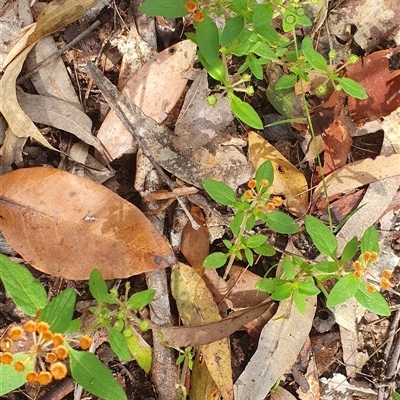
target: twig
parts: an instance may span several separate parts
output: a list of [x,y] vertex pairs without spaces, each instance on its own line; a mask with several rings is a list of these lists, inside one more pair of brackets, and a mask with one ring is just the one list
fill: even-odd
[[41,62],[32,70],[17,80],[17,84],[22,84],[30,78],[37,72],[41,69],[50,64],[53,60],[61,55],[67,51],[71,48],[78,42],[85,37],[91,32],[101,25],[101,22],[97,19],[93,24],[80,34],[67,45],[51,54],[50,56]]

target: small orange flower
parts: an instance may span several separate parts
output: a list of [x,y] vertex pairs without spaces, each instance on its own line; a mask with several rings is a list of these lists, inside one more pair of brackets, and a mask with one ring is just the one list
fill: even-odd
[[46,371],[42,371],[38,374],[37,381],[42,385],[48,385],[52,380],[52,376],[50,372]]
[[365,251],[362,255],[362,259],[365,261],[367,261],[371,260],[371,253],[369,251]]
[[63,344],[64,340],[64,336],[60,333],[55,333],[52,338],[53,343],[55,346],[59,346],[59,345]]
[[64,359],[68,357],[68,350],[65,346],[61,345],[55,348],[54,352],[59,359]]
[[248,199],[251,199],[253,196],[253,194],[251,190],[247,190],[244,192],[244,196]]
[[50,370],[51,374],[55,379],[60,380],[64,378],[67,374],[67,368],[64,364],[60,362],[56,362],[50,366]]
[[197,22],[203,22],[205,20],[205,16],[204,15],[201,11],[196,11],[198,12],[195,12],[194,16],[194,20]]
[[372,293],[376,292],[376,288],[375,286],[371,284],[367,284],[366,286],[366,290],[370,293]]
[[36,329],[38,333],[42,333],[46,332],[50,330],[50,327],[48,323],[43,321],[41,321],[37,323],[37,327]]
[[82,350],[87,350],[91,346],[92,340],[90,336],[86,335],[83,335],[80,340],[79,345]]
[[382,290],[388,290],[391,286],[391,282],[387,279],[383,278],[380,282],[380,286]]
[[4,352],[10,351],[13,345],[13,341],[11,339],[7,338],[2,338],[0,341],[0,350]]
[[257,184],[256,180],[255,179],[251,179],[248,183],[248,187],[251,189],[255,188]]
[[278,207],[282,206],[283,202],[283,199],[279,196],[274,196],[272,199],[272,201],[276,207]]
[[265,205],[265,209],[269,212],[273,211],[275,208],[275,204],[273,202],[269,202]]
[[263,212],[264,210],[264,206],[262,205],[258,205],[257,204],[256,209],[258,212]]
[[197,8],[197,3],[196,3],[193,1],[187,1],[185,4],[186,9],[191,13],[195,11]]
[[4,353],[0,355],[0,364],[10,365],[13,361],[13,355],[9,352],[4,352]]
[[35,321],[31,320],[27,321],[26,321],[24,325],[24,328],[26,332],[31,333],[35,331],[36,329],[37,323]]
[[370,260],[372,261],[376,261],[378,257],[379,256],[377,252],[373,251],[371,252],[370,253]]
[[261,183],[261,187],[267,187],[269,185],[269,181],[266,179],[262,179]]
[[46,330],[48,331],[43,332],[42,336],[44,340],[51,340],[53,336],[53,334],[50,330]]
[[35,371],[30,371],[26,376],[26,381],[29,383],[33,383],[37,380],[38,376],[38,373]]
[[358,270],[357,269],[354,273],[354,275],[356,278],[360,278],[362,276],[362,272]]
[[392,271],[389,270],[389,269],[386,269],[382,270],[381,274],[383,278],[388,279],[390,279],[392,276]]
[[363,267],[362,266],[361,262],[357,260],[357,262],[356,260],[353,264],[354,269],[357,271],[361,271]]
[[25,364],[21,361],[15,361],[13,365],[13,366],[15,370],[15,371],[19,372],[23,372],[25,369]]
[[10,339],[17,340],[23,336],[23,329],[19,326],[14,326],[10,328],[7,334]]
[[47,353],[45,358],[46,362],[50,363],[54,363],[58,358],[56,354],[52,352],[48,352],[50,353]]

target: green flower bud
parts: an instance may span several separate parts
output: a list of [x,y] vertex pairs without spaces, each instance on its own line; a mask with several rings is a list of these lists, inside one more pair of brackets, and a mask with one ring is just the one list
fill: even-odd
[[316,89],[316,93],[320,96],[325,95],[327,92],[327,86],[324,84],[319,85]]
[[143,332],[146,332],[148,330],[150,325],[148,321],[141,321],[139,325],[139,329]]
[[242,80],[245,82],[249,82],[251,79],[251,75],[249,74],[243,74],[242,76]]
[[118,311],[117,318],[117,319],[121,320],[124,319],[124,313],[120,311],[119,313]]
[[352,54],[352,56],[351,54],[348,60],[349,63],[354,64],[358,62],[359,58],[357,55]]
[[298,16],[300,17],[305,15],[305,11],[304,7],[298,7],[296,10],[297,17]]
[[296,20],[295,16],[290,14],[288,15],[286,15],[285,18],[285,22],[288,24],[293,24]]
[[331,50],[331,52],[330,50],[328,54],[329,58],[329,59],[333,60],[337,58],[337,51],[335,50]]
[[125,329],[124,329],[122,333],[123,333],[124,337],[128,337],[127,338],[132,336],[133,334],[132,330],[129,328]]
[[249,85],[246,89],[246,94],[251,95],[255,94],[254,93],[254,87],[251,85]]
[[217,97],[215,95],[211,95],[207,97],[207,104],[211,106],[215,105],[217,102]]
[[335,90],[338,91],[342,90],[342,88],[340,84],[336,84],[338,85],[335,85]]
[[118,293],[117,289],[113,288],[110,290],[110,292],[111,296],[116,297],[118,297]]

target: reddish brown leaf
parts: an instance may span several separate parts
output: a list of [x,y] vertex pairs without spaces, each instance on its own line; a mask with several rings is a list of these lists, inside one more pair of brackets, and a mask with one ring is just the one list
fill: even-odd
[[9,244],[30,264],[41,271],[56,276],[60,276],[70,279],[88,279],[93,268],[98,268],[105,279],[124,278],[140,273],[170,266],[175,262],[173,252],[147,218],[134,206],[106,188],[94,182],[57,169],[38,167],[29,169],[22,169],[0,176],[0,229]]

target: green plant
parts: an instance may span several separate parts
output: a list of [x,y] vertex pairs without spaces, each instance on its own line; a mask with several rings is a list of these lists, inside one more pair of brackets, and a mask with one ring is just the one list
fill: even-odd
[[[273,300],[281,301],[291,297],[299,312],[304,313],[306,308],[305,297],[318,295],[321,291],[326,295],[328,307],[334,307],[353,297],[364,307],[380,315],[390,315],[390,308],[378,289],[386,290],[390,288],[390,270],[383,270],[381,278],[378,283],[371,273],[379,254],[378,234],[373,227],[367,229],[360,241],[355,237],[347,243],[340,256],[337,255],[338,243],[331,229],[315,217],[308,215],[305,218],[305,228],[315,246],[325,257],[324,261],[313,263],[295,255],[286,255],[280,263],[277,276],[272,278],[263,278],[257,283],[256,288],[270,293]],[[212,253],[205,259],[203,266],[207,268],[217,268],[223,266],[229,258],[226,276],[235,258],[243,259],[242,252],[245,254],[248,264],[252,266],[254,259],[253,253],[270,256],[276,252],[267,242],[268,238],[264,235],[250,233],[257,222],[263,222],[273,230],[280,233],[290,234],[298,232],[298,227],[291,217],[279,211],[274,210],[276,206],[282,204],[282,200],[276,201],[277,197],[270,198],[268,190],[273,181],[273,170],[270,160],[260,166],[256,173],[255,179],[249,182],[248,188],[238,201],[233,190],[222,183],[207,179],[203,181],[203,185],[208,194],[216,201],[233,209],[235,215],[230,225],[234,237],[233,241],[223,240],[228,251]],[[337,282],[328,294],[322,283],[332,279]],[[353,262],[358,251],[360,256]]]
[[[106,327],[109,332],[109,342],[116,355],[126,361],[131,360],[133,356],[142,368],[149,372],[151,364],[151,351],[131,325],[135,325],[145,331],[149,325],[147,321],[139,320],[136,315],[136,310],[148,304],[154,298],[155,290],[148,290],[128,296],[129,288],[127,283],[124,299],[120,300],[115,290],[108,291],[106,284],[97,270],[92,271],[89,283],[90,290],[98,304],[92,309],[93,315],[91,323],[81,325],[81,321],[72,319],[75,308],[76,296],[73,288],[67,288],[49,302],[44,288],[25,267],[13,262],[3,255],[0,255],[0,277],[8,294],[13,300],[17,307],[29,317],[23,324],[11,326],[0,341],[0,396],[21,386],[26,382],[46,385],[54,380],[63,379],[68,373],[68,361],[73,379],[90,393],[105,399],[122,400],[127,398],[124,391],[114,378],[111,371],[107,369],[93,353],[75,349],[88,350],[92,341],[91,337],[99,328]],[[15,342],[24,342],[17,347],[25,349],[17,352]]]
[[[328,56],[329,64],[322,55],[315,51],[309,37],[304,38],[300,49],[297,48],[295,30],[296,26],[311,26],[311,20],[307,17],[306,1],[282,0],[271,0],[261,3],[254,0],[175,0],[171,1],[157,0],[147,0],[140,8],[142,12],[155,16],[160,15],[172,18],[192,14],[196,31],[186,35],[198,45],[198,58],[211,77],[221,83],[214,88],[215,92],[220,92],[231,100],[231,108],[235,116],[253,128],[262,129],[264,124],[251,105],[236,95],[239,91],[250,97],[254,92],[254,88],[249,83],[252,76],[260,80],[264,78],[264,67],[270,63],[286,68],[290,73],[281,77],[278,81],[270,85],[267,95],[273,105],[280,111],[271,99],[271,92],[293,90],[297,82],[310,82],[310,76],[318,75],[321,81],[316,89],[318,96],[327,93],[329,81],[335,90],[343,90],[351,96],[361,99],[367,98],[367,94],[362,86],[353,80],[340,76],[340,72],[350,63],[357,63],[358,57],[352,54],[348,60],[340,66],[332,65],[337,53],[331,51]],[[228,64],[232,56],[241,57],[242,63],[237,69],[237,74],[229,75]],[[214,105],[218,98],[213,94],[208,103]],[[315,4],[320,0],[311,0]],[[291,33],[291,38],[284,33]]]

